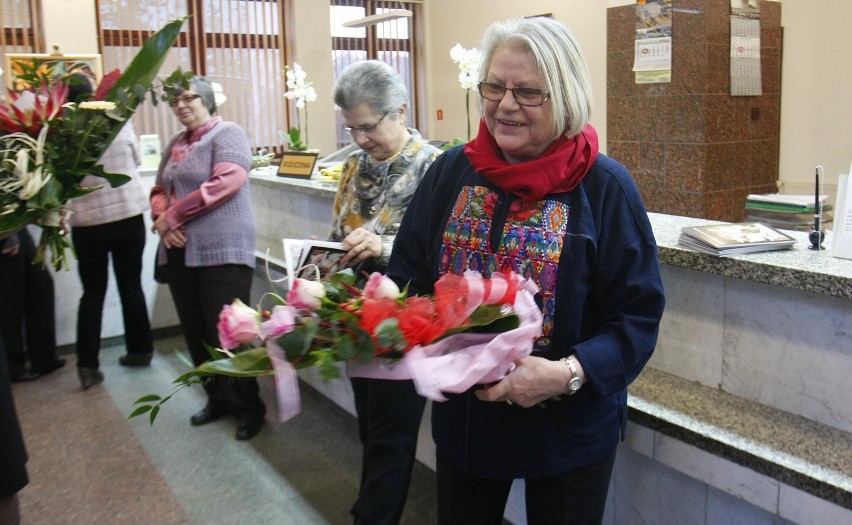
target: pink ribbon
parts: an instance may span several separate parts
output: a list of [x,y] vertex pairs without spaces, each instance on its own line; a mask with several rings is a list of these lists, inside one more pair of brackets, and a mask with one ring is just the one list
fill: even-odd
[[267,352],[275,372],[274,376],[276,389],[276,395],[280,422],[285,422],[299,414],[301,410],[300,393],[297,373],[292,364],[286,359],[284,351],[271,337],[267,342]]

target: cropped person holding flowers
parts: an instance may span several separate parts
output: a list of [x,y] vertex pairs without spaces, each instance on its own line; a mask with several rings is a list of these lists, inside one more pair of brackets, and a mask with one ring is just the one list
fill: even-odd
[[[102,382],[104,377],[99,368],[99,357],[104,301],[108,283],[108,269],[111,260],[121,303],[125,342],[128,353],[118,359],[122,366],[148,366],[153,355],[153,345],[147,305],[141,283],[142,259],[146,238],[143,213],[149,208],[148,199],[137,169],[139,162],[138,140],[132,122],[127,122],[101,157],[101,163],[108,172],[124,174],[131,178],[127,183],[113,188],[103,179],[93,175],[81,180],[81,187],[97,187],[96,191],[69,201],[71,232],[78,260],[78,272],[83,289],[77,313],[76,348],[78,377],[84,390]],[[95,93],[89,76],[77,72],[69,90],[69,99],[78,102],[91,98],[97,100],[103,98],[103,93]]]
[[[428,168],[441,151],[427,143],[415,129],[407,127],[408,95],[405,84],[393,68],[381,61],[358,61],[344,69],[334,89],[334,99],[344,117],[344,128],[360,148],[345,160],[334,205],[330,240],[340,241],[347,252],[341,262],[352,266],[364,263],[364,269],[381,271],[387,265],[397,228],[416,188]],[[357,366],[349,369],[363,450],[362,475],[358,498],[351,511],[357,524],[391,524],[399,521],[405,502],[415,457],[418,431],[425,402],[416,392],[412,381],[383,380],[359,377]]]
[[525,478],[527,523],[598,524],[602,519],[617,445],[626,427],[626,387],[643,369],[655,346],[664,299],[653,232],[636,185],[625,168],[599,152],[597,134],[589,123],[592,93],[586,62],[572,33],[560,21],[539,17],[493,24],[485,33],[479,86],[483,116],[477,136],[468,144],[451,149],[434,163],[416,191],[398,232],[387,274],[400,284],[409,283],[411,294],[429,294],[440,275],[474,270],[486,276],[509,269],[533,279],[540,289],[536,297],[544,322],[532,354],[516,361],[514,370],[501,380],[469,389],[432,406],[432,430],[437,449],[438,524],[500,524],[513,479]]
[[[207,349],[220,346],[217,324],[222,307],[237,298],[244,302],[249,302],[255,257],[256,221],[251,207],[248,179],[252,156],[248,136],[238,125],[223,120],[217,113],[217,94],[212,83],[206,77],[191,77],[186,86],[175,84],[166,87],[167,97],[175,115],[186,128],[172,138],[165,149],[151,194],[153,228],[160,236],[158,264],[165,265],[165,272],[192,360],[197,367],[211,358]],[[204,385],[208,400],[205,408],[190,418],[193,426],[208,424],[228,414],[236,416],[239,422],[235,438],[249,440],[261,430],[266,406],[260,398],[256,379],[216,376]]]

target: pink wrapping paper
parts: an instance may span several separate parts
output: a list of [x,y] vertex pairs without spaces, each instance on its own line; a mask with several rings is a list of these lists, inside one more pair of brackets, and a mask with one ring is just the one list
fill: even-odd
[[451,336],[431,345],[414,347],[406,355],[404,359],[419,394],[435,401],[445,401],[444,393],[459,393],[467,390],[476,384],[497,382],[513,370],[515,361],[531,354],[534,340],[541,332],[542,314],[533,299],[533,292],[522,290],[517,293],[513,309],[520,319],[520,327],[507,332],[484,334],[463,333]]
[[276,342],[270,338],[267,342],[267,352],[275,372],[276,397],[280,422],[285,422],[299,414],[301,410],[300,393],[297,374],[295,368],[286,358],[284,352]]

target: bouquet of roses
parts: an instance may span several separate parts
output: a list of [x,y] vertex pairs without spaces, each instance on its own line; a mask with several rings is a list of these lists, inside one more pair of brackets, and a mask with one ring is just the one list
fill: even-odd
[[[339,377],[338,362],[347,361],[350,376],[390,379],[414,379],[420,394],[442,401],[441,392],[460,392],[477,383],[497,381],[510,371],[515,360],[529,354],[534,339],[541,331],[541,313],[532,298],[534,286],[514,273],[495,273],[488,279],[475,272],[467,272],[462,276],[447,273],[435,285],[435,293],[432,297],[409,296],[389,278],[378,273],[372,273],[363,289],[355,287],[356,276],[350,269],[332,275],[327,283],[297,278],[285,301],[274,294],[268,294],[276,304],[270,309],[254,309],[237,300],[222,308],[218,329],[222,348],[214,350],[227,357],[209,361],[175,380],[179,388],[197,383],[212,375],[227,375],[240,377],[275,375],[280,418],[284,421],[299,413],[299,395],[296,369],[318,366],[322,377],[329,379]],[[152,423],[160,406],[171,397],[148,395],[136,401],[139,406],[130,417],[150,412]]]
[[68,200],[84,195],[99,188],[81,188],[80,182],[89,174],[105,178],[113,187],[130,180],[126,175],[106,173],[99,163],[100,157],[144,98],[164,60],[168,50],[176,40],[185,19],[178,19],[169,23],[146,42],[123,74],[116,70],[103,77],[92,99],[80,101],[68,101],[69,83],[77,79],[52,74],[51,70],[38,62],[22,67],[17,76],[33,89],[22,93],[8,90],[9,102],[0,105],[0,236],[10,235],[31,223],[41,225],[43,230],[35,262],[43,263],[48,246],[52,254],[51,261],[55,269],[68,268],[66,250],[71,247],[63,226],[64,207]]

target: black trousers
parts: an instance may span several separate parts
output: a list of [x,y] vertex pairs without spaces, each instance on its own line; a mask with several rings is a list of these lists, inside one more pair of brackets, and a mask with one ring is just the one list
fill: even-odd
[[112,257],[113,269],[121,302],[127,353],[148,354],[153,351],[153,346],[147,306],[141,282],[142,258],[146,240],[144,220],[141,215],[101,225],[73,228],[72,235],[78,261],[78,272],[83,288],[78,310],[76,351],[80,367],[99,368],[99,355],[104,301],[108,283],[108,270],[110,257]]
[[413,381],[351,378],[363,452],[361,480],[358,498],[351,511],[356,525],[395,525],[399,523],[406,499],[415,458],[419,428],[426,400],[417,394]]
[[[610,480],[615,459],[615,453],[607,460],[555,476],[525,480],[525,498],[528,525],[598,525],[602,522]],[[439,449],[437,453],[438,525],[500,525],[503,521],[503,515],[513,479],[487,479],[468,474],[442,456]]]
[[25,370],[26,362],[29,358],[31,369],[35,372],[42,372],[51,368],[56,356],[55,302],[53,281],[50,273],[44,266],[32,264],[36,249],[33,239],[25,228],[17,233],[20,247],[16,256],[0,256],[0,332],[5,343],[9,367],[12,375],[17,375]]
[[[184,249],[168,249],[167,254],[166,276],[193,363],[197,366],[211,359],[206,345],[213,348],[220,347],[216,325],[223,306],[238,298],[249,305],[253,269],[243,265],[225,265],[205,267],[185,267],[184,262]],[[209,405],[216,411],[235,415],[242,420],[253,420],[264,419],[265,405],[259,396],[259,387],[255,378],[236,378],[217,375],[205,385]]]

